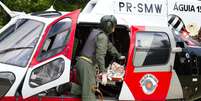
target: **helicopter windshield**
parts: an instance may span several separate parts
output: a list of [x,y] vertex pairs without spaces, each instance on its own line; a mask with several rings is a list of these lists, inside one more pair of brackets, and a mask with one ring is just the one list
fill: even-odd
[[20,19],[16,21],[16,23],[10,26],[0,34],[0,63],[2,63],[24,67],[26,66],[30,58],[31,57],[40,35],[43,29],[44,25],[42,22],[37,21],[29,19]]

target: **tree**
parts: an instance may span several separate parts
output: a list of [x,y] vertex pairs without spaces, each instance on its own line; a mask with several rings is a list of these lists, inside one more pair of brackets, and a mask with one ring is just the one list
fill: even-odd
[[[88,0],[1,0],[4,4],[12,10],[15,11],[25,12],[27,13],[34,12],[43,11],[49,8],[50,8],[51,5],[54,5],[54,9],[58,10],[59,11],[71,11],[76,9],[83,8],[86,4]],[[0,9],[0,26],[4,25],[8,20],[9,22],[9,18],[8,15],[4,14],[6,13],[1,10],[3,9]]]
[[2,8],[0,6],[0,16],[1,14],[0,19],[0,28],[7,23],[10,19],[9,15],[5,12],[4,12]]

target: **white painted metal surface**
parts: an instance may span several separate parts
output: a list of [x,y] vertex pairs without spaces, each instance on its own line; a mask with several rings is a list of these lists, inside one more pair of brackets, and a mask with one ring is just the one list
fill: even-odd
[[26,68],[24,66],[24,68],[16,66],[4,64],[0,63],[0,68],[1,66],[0,71],[0,73],[4,72],[13,73],[15,77],[15,81],[13,85],[6,94],[6,96],[14,96],[16,92],[16,91],[18,88],[26,72]]
[[119,100],[125,100],[130,101],[134,101],[135,99],[128,87],[126,83],[124,82],[123,82],[120,94],[119,96]]
[[99,22],[101,17],[104,15],[115,15],[117,18],[118,24],[122,24],[123,23],[118,21],[124,21],[124,23],[128,23],[126,25],[151,26],[167,26],[167,8],[166,3],[168,2],[164,2],[164,0],[140,0],[131,1],[129,0],[91,0],[83,10],[80,16],[78,21],[81,22]]

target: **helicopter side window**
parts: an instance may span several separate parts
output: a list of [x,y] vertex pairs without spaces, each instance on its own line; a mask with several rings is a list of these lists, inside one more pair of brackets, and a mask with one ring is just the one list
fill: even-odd
[[29,82],[31,87],[34,88],[45,84],[52,81],[57,79],[63,74],[65,66],[65,62],[64,59],[60,58],[59,58],[57,59],[56,59],[47,63],[48,64],[45,64],[39,67],[34,69],[31,74]]
[[136,51],[133,61],[134,66],[138,67],[143,66],[157,65],[166,64],[168,61],[169,60],[171,47],[169,39],[166,33],[162,32],[137,32],[136,35],[136,43],[135,45]]
[[64,18],[66,19],[61,20],[52,26],[51,29],[50,29],[44,44],[42,48],[41,52],[38,58],[39,62],[41,60],[44,60],[61,52],[64,48],[65,47],[71,31],[71,25],[72,21],[68,18]]

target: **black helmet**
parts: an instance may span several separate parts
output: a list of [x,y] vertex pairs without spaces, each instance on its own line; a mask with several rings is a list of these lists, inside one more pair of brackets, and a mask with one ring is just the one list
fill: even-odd
[[116,26],[117,22],[116,18],[114,17],[116,16],[110,15],[106,15],[102,17],[100,21],[100,26],[103,31],[107,33],[111,33],[113,28]]

